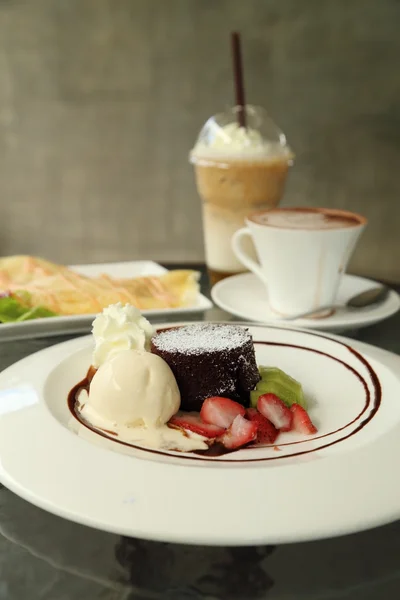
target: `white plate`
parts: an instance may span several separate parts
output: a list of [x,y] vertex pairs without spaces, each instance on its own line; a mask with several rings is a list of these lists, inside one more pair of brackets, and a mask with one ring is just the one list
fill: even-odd
[[[245,273],[222,280],[213,287],[211,293],[214,303],[224,310],[242,319],[263,323],[277,323],[281,326],[285,326],[285,322],[277,318],[269,308],[266,292],[264,286],[256,276],[250,273]],[[395,314],[400,309],[400,296],[392,289],[385,301],[380,304],[362,309],[337,309],[335,313],[329,317],[318,319],[300,319],[289,322],[291,326],[295,326],[319,330],[338,332],[363,327],[377,323]],[[337,304],[341,305],[346,303],[352,296],[379,285],[372,280],[346,274],[343,278],[338,291]]]
[[[67,406],[67,392],[85,373],[90,361],[91,337],[80,338],[46,349],[19,362],[0,374],[0,479],[7,487],[27,500],[53,513],[80,523],[124,535],[171,542],[231,545],[251,545],[289,542],[322,538],[358,531],[395,520],[400,517],[400,480],[395,476],[400,450],[400,381],[388,366],[400,369],[400,358],[367,346],[363,355],[353,351],[345,339],[325,337],[306,331],[260,326],[249,326],[255,341],[258,362],[279,366],[302,381],[307,395],[312,399],[311,414],[320,430],[314,439],[290,436],[279,441],[279,451],[273,448],[245,449],[220,458],[206,459],[193,455],[159,454],[143,449],[130,448],[97,435],[83,427],[72,417]],[[369,355],[376,352],[380,360]]]
[[[75,316],[64,316],[33,320],[17,323],[0,324],[0,341],[50,336],[65,334],[88,333],[95,315],[79,315]],[[86,276],[93,277],[104,274],[117,278],[131,278],[152,275],[160,275],[167,272],[167,269],[152,261],[133,261],[127,262],[81,265],[74,265],[70,268]],[[165,309],[143,310],[142,313],[148,318],[154,317],[169,318],[181,318],[188,314],[196,314],[206,311],[213,306],[209,299],[199,293],[195,306],[183,308]]]

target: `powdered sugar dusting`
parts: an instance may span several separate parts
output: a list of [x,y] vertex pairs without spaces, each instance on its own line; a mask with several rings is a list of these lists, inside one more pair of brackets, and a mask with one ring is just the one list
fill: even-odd
[[193,355],[200,354],[207,352],[218,352],[235,349],[240,347],[252,340],[252,337],[246,328],[231,325],[206,323],[186,326],[167,330],[159,333],[153,338],[153,342],[160,351],[171,352],[180,352]]

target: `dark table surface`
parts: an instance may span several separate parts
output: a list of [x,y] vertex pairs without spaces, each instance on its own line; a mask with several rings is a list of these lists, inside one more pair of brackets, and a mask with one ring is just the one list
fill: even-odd
[[[63,520],[31,505],[0,485],[0,600],[67,600],[71,599],[104,600],[131,600],[163,598],[171,600],[199,599],[212,600],[278,600],[393,600],[400,597],[400,522],[358,534],[322,541],[288,545],[239,548],[184,546],[144,541],[105,533]],[[346,335],[400,354],[400,313],[383,323]],[[63,337],[0,343],[0,370],[34,352],[70,338]],[[203,317],[209,320],[231,320],[230,316],[214,308]],[[203,276],[203,291],[208,294],[207,283]]]

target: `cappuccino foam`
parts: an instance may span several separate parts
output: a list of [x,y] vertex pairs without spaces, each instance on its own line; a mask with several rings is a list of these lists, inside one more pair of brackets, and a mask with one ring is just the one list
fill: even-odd
[[252,219],[256,223],[273,227],[289,229],[310,230],[316,230],[339,229],[360,225],[360,220],[354,215],[350,213],[347,215],[343,213],[334,211],[330,212],[296,209],[283,209],[281,210],[273,210],[253,216]]

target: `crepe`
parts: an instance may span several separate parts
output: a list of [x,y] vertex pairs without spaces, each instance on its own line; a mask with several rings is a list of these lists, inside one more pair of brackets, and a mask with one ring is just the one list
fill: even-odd
[[195,304],[199,290],[199,273],[191,270],[173,270],[159,276],[149,276],[127,279],[113,278],[105,274],[92,278],[77,273],[65,266],[55,264],[43,259],[29,256],[13,256],[0,259],[0,294],[9,295],[27,308],[42,307],[58,315],[73,315],[94,314],[103,310],[106,306],[119,302],[131,304],[142,310],[189,307]]

